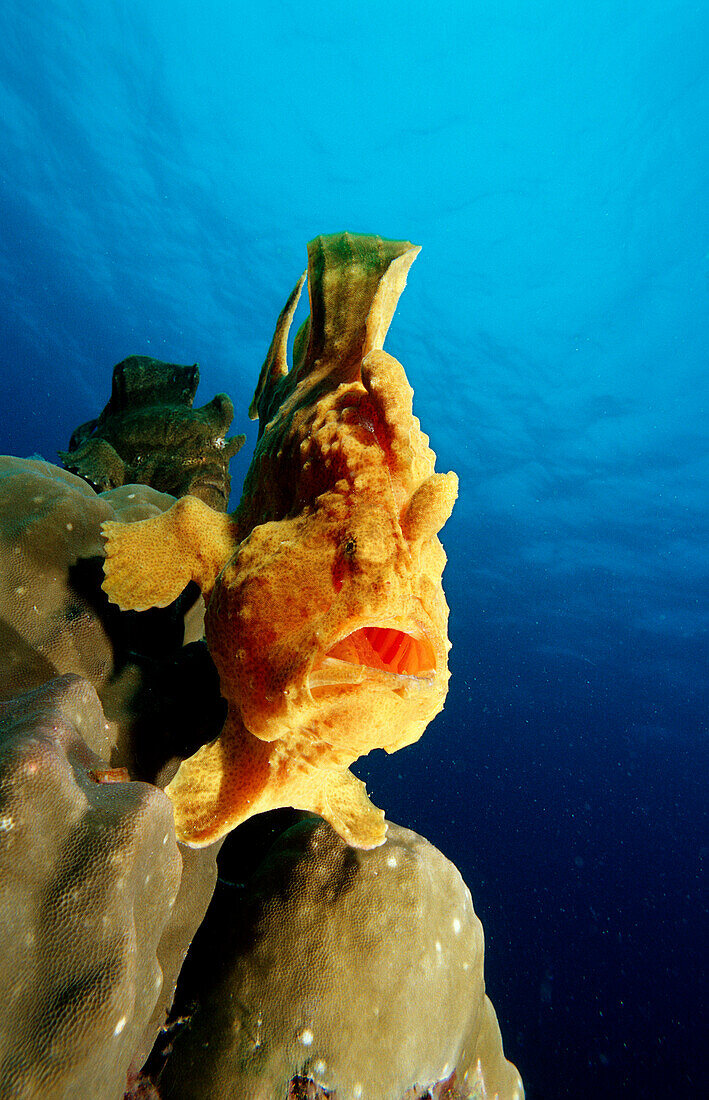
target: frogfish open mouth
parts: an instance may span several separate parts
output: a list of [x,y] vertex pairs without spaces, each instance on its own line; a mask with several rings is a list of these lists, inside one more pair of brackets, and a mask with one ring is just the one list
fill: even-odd
[[429,684],[435,675],[435,654],[431,645],[425,637],[418,638],[414,635],[396,627],[364,626],[348,635],[329,649],[325,655],[316,662],[308,677],[311,690],[328,685],[355,683],[373,679],[387,682],[385,678],[389,678],[390,687],[394,688],[399,677],[404,682],[413,679]]
[[[458,490],[455,474],[434,472],[435,457],[412,411],[412,392],[401,365],[382,348],[417,247],[407,243],[345,233],[316,238],[308,247],[308,266],[279,317],[249,413],[260,420],[258,441],[237,510],[228,516],[187,495],[157,518],[131,524],[104,523],[106,550],[104,590],[121,608],[138,610],[170,604],[191,580],[199,584],[206,601],[205,635],[229,710],[220,736],[183,762],[166,791],[173,802],[178,839],[195,847],[210,843],[250,816],[274,807],[291,806],[321,814],[350,845],[371,849],[384,841],[384,813],[373,806],[349,766],[376,746],[391,752],[418,739],[444,702],[448,681],[447,609],[441,581],[446,558],[437,535],[450,513]],[[287,334],[307,275],[311,314],[294,339],[292,366],[287,361]]]

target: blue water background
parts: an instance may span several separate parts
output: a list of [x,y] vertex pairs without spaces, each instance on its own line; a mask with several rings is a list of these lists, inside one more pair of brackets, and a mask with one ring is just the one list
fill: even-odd
[[[708,544],[707,318],[709,13],[705,5],[661,0],[392,2],[230,3],[218,0],[22,4],[6,0],[0,12],[0,451],[54,458],[76,425],[95,415],[108,397],[112,365],[130,353],[201,364],[200,404],[225,389],[238,407],[234,429],[256,437],[245,411],[278,313],[305,262],[305,242],[316,234],[347,228],[422,243],[386,347],[406,365],[420,418],[444,469],[460,473],[461,497],[444,535],[453,645],[448,706],[418,744],[390,758],[376,753],[359,770],[391,818],[424,833],[461,867],[486,930],[488,988],[498,1013],[508,1054],[521,1068],[529,1098],[709,1096],[706,1066],[707,862]],[[237,485],[249,460],[246,449],[232,464]]]

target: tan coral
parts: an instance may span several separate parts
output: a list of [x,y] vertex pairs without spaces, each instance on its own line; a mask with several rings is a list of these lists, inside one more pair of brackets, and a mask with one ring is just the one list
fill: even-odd
[[[30,926],[36,930],[44,922],[48,950],[59,941],[61,892],[53,895],[38,864],[59,842],[68,854],[78,843],[86,847],[85,879],[92,859],[97,862],[94,880],[107,886],[118,867],[102,865],[100,854],[112,838],[94,812],[104,796],[117,805],[126,791],[141,791],[172,827],[172,807],[161,793],[143,783],[124,784],[127,763],[131,780],[146,778],[143,765],[136,770],[136,745],[154,744],[162,761],[165,716],[188,711],[175,696],[174,685],[187,681],[184,691],[197,696],[199,712],[212,706],[193,660],[180,661],[179,614],[162,630],[154,621],[150,632],[165,656],[165,667],[178,670],[166,681],[124,657],[143,641],[144,623],[116,622],[128,618],[105,606],[100,591],[101,524],[107,517],[132,522],[158,515],[175,501],[145,485],[126,485],[98,495],[83,479],[42,460],[0,456],[0,719],[15,722],[0,748],[2,769],[0,831],[0,896],[0,957],[6,982],[0,1001],[10,1006],[8,1019],[0,1022],[0,1049],[16,1059],[58,1060],[57,1052],[72,1041],[71,1012],[67,1032],[56,1024],[29,1056],[20,1035],[42,1019],[14,1003],[10,992],[25,970],[11,955],[16,950],[27,952],[22,914],[25,903],[38,905]],[[20,726],[18,715],[30,716],[27,727],[35,744],[60,737],[68,722],[96,755],[87,774],[93,808],[84,826],[70,826],[62,774],[72,778],[67,760],[51,750],[45,759],[58,767],[37,771],[37,801],[20,799],[16,811],[26,822],[25,855],[18,857],[19,828],[9,827],[8,800],[12,800],[14,779],[8,779],[8,736]],[[215,848],[199,850],[181,849],[183,876],[157,951],[163,982],[139,1047],[145,1057],[163,1024],[187,948],[204,915],[216,882]],[[65,1086],[52,1092],[46,1084],[33,1094],[42,1098],[110,1095],[78,1075],[72,1092]],[[88,953],[81,950],[81,935],[70,934],[72,950],[59,961],[70,975],[96,954],[98,939],[92,938]],[[162,889],[158,870],[174,842],[148,854],[155,881],[147,892],[151,906]],[[203,606],[200,598],[189,611],[191,637],[203,634]],[[21,1095],[6,1065],[0,1073],[0,1097]],[[120,947],[136,981],[143,979],[134,967],[137,946],[127,937]],[[134,813],[139,831],[146,829],[136,800],[121,828],[132,834]],[[45,972],[31,963],[29,969],[39,997]],[[102,1046],[90,1037],[91,1059],[103,1060]],[[169,732],[179,738],[183,727],[171,722]],[[56,927],[40,915],[44,905]],[[149,848],[149,832],[137,839]],[[46,872],[58,875],[62,860]],[[100,985],[101,972],[97,966],[94,987]],[[153,657],[148,668],[158,668],[161,662]],[[93,925],[77,918],[79,924],[90,931]],[[166,743],[167,757],[175,755]]]
[[108,743],[105,719],[96,692],[86,681],[69,674],[0,705],[0,1096],[5,1100],[119,1100],[124,1094],[127,1071],[133,1059],[143,1062],[163,1022],[186,947],[178,954],[172,920],[180,885],[182,861],[173,833],[171,806],[164,793],[146,782],[96,782],[96,773],[103,770]]
[[348,771],[350,763],[377,746],[391,752],[416,740],[442,706],[447,688],[447,609],[440,579],[446,559],[436,534],[449,515],[458,489],[455,475],[434,473],[435,457],[411,410],[412,392],[401,365],[381,348],[417,248],[407,243],[341,234],[314,240],[308,250],[310,317],[295,339],[293,369],[286,362],[287,337],[302,279],[281,314],[251,409],[260,419],[260,437],[237,511],[230,518],[187,496],[161,517],[128,526],[106,522],[105,591],[120,607],[138,609],[169,604],[191,579],[198,583],[207,601],[206,637],[230,711],[220,737],[185,761],[167,790],[174,803],[178,836],[189,844],[205,845],[255,813],[285,804],[317,812],[354,846],[374,847],[385,839],[384,815],[369,802],[363,784]]
[[79,477],[44,461],[0,455],[0,698],[8,698],[41,684],[59,674],[73,672],[87,678],[105,699],[106,692],[116,689],[113,644],[89,593],[74,583],[79,563],[103,555],[100,527],[104,520],[117,518],[123,521],[155,516],[172,504],[173,499],[146,486],[127,486],[99,495]]
[[327,825],[310,818],[282,833],[240,895],[240,905],[234,906],[234,888],[218,887],[211,912],[212,934],[195,944],[183,994],[198,1005],[187,1030],[178,1038],[160,1087],[167,1100],[210,1100],[231,1095],[246,1100],[285,1097],[292,1077],[300,1074],[339,1100],[398,1100],[423,1094],[454,1074],[458,1090],[447,1095],[523,1100],[524,1093],[516,1068],[505,1059],[494,1011],[485,993],[483,930],[468,890],[455,866],[424,838],[391,822],[385,844],[370,853],[346,847]]

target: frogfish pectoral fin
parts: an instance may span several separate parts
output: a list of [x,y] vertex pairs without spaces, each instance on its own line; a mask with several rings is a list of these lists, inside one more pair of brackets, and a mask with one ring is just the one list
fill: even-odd
[[193,847],[202,847],[210,844],[253,815],[280,803],[268,804],[268,791],[271,774],[271,744],[260,740],[247,731],[236,714],[230,711],[219,738],[204,746],[183,762],[166,790],[173,804],[176,834],[179,841]]
[[124,610],[145,610],[151,607],[165,607],[175,600],[192,579],[203,591],[212,587],[220,570],[234,551],[233,530],[230,518],[190,495],[177,501],[169,510],[153,518],[127,524],[109,521],[102,525],[106,554],[103,588],[110,600]]
[[383,811],[374,806],[366,792],[365,784],[346,769],[326,773],[319,786],[313,790],[309,805],[301,805],[300,808],[309,810],[324,818],[345,842],[355,848],[370,849],[380,846],[385,840],[387,828]]
[[231,710],[220,737],[199,750],[182,764],[166,791],[173,803],[177,840],[194,848],[210,844],[250,817],[271,809],[290,807],[316,813],[328,821],[345,842],[355,847],[373,848],[384,842],[386,831],[383,812],[370,803],[363,783],[345,768],[315,768],[296,753],[289,754],[285,742],[265,742],[253,736],[245,727],[236,713]]

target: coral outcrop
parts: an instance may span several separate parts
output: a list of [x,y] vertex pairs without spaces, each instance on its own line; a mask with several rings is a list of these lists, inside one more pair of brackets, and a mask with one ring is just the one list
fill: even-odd
[[133,776],[154,780],[158,771],[179,754],[186,755],[200,743],[199,733],[222,718],[215,675],[202,643],[183,649],[184,643],[197,642],[203,634],[204,605],[194,589],[170,608],[140,616],[119,614],[101,592],[103,545],[99,530],[106,518],[133,522],[156,516],[172,505],[175,499],[143,485],[125,486],[99,495],[82,479],[42,460],[0,456],[0,698],[9,698],[69,671],[88,679],[98,693],[112,731],[115,764],[128,767]]
[[457,491],[456,475],[435,473],[435,457],[412,412],[412,393],[400,364],[381,349],[417,248],[407,243],[341,234],[312,241],[308,257],[310,319],[295,339],[293,369],[286,362],[286,339],[302,279],[281,314],[252,407],[261,420],[261,434],[236,514],[224,517],[188,496],[157,519],[127,526],[106,522],[105,591],[122,609],[169,605],[190,580],[198,582],[207,603],[206,638],[229,710],[221,736],[184,762],[167,790],[174,803],[178,838],[194,846],[210,843],[253,814],[284,805],[321,814],[348,843],[370,848],[384,841],[384,819],[348,766],[375,746],[393,751],[416,740],[444,703],[448,679],[447,607],[440,582],[446,558],[436,534],[449,516]]
[[[460,873],[434,846],[415,833],[390,823],[385,844],[369,852],[347,846],[326,823],[310,817],[283,834],[241,892],[224,886],[214,899],[212,935],[197,941],[186,984],[199,1006],[187,1028],[178,1038],[160,1088],[167,1100],[201,1100],[205,1097],[238,1096],[240,1100],[285,1099],[291,1080],[301,1076],[340,1100],[403,1100],[405,1094],[421,1096],[456,1073],[457,1095],[517,1100],[523,1095],[518,1074],[504,1057],[494,1012],[483,990],[483,931]],[[469,1092],[461,1059],[464,1047],[471,1066]]]
[[[108,516],[130,522],[159,514],[174,500],[146,486],[126,486],[98,495],[85,481],[42,460],[0,457],[0,697],[14,702],[6,721],[21,713],[26,741],[45,737],[48,722],[64,730],[67,707],[74,725],[72,752],[83,738],[96,756],[95,770],[107,776],[156,779],[159,768],[174,773],[174,754],[190,750],[190,739],[221,721],[215,678],[205,649],[196,641],[184,648],[183,641],[202,636],[203,608],[195,592],[172,608],[144,616],[122,615],[109,605],[100,588],[103,549],[99,526]],[[163,928],[158,953],[161,976],[140,1060],[148,1054],[168,1010],[186,951],[206,912],[216,879],[215,848],[199,852],[183,848],[178,860],[182,873],[176,900],[163,904]],[[9,918],[28,888],[13,874],[18,832],[0,829],[0,889],[5,889],[5,908],[0,926],[0,956],[15,957],[27,929]],[[71,844],[59,809],[56,821],[38,812],[29,819],[40,833],[33,842],[60,848]],[[154,785],[130,783],[124,789],[156,794],[167,817],[174,847],[171,804]],[[27,1096],[62,1099],[64,1084],[51,1091],[45,1079],[36,1092],[27,1084]],[[158,906],[164,875],[159,869],[162,852],[157,852],[154,905]],[[97,839],[112,822],[101,823],[95,806],[89,821],[95,821]],[[142,811],[134,800],[124,812],[140,823]],[[124,784],[102,788],[116,804]],[[86,1024],[95,1044],[102,1042],[99,1023]],[[50,802],[60,797],[51,787],[36,794]],[[99,898],[95,915],[86,911],[81,919],[102,921]],[[50,877],[36,880],[36,890],[50,891]],[[110,1091],[88,1091],[95,1098],[111,1097]],[[25,1038],[38,1051],[44,1040]],[[61,1021],[57,1020],[57,1043],[63,1042]],[[88,866],[92,854],[89,837],[85,857]],[[127,956],[132,949],[128,938],[122,945]],[[75,765],[70,754],[63,772]],[[53,782],[52,768],[44,778]]]
[[226,511],[230,490],[229,461],[245,442],[244,435],[226,438],[234,413],[232,402],[226,394],[219,394],[199,410],[192,407],[199,381],[199,367],[170,364],[145,356],[131,356],[114,367],[112,394],[100,416],[78,427],[72,435],[68,450],[59,454],[67,469],[82,477],[100,492],[126,484],[147,484],[160,491],[179,497],[189,493],[219,511]]
[[5,1100],[118,1100],[123,1095],[128,1069],[135,1056],[145,1059],[161,1025],[149,1026],[163,983],[158,950],[180,884],[181,860],[175,840],[170,802],[153,784],[135,783],[105,767],[111,742],[98,698],[87,682],[70,676],[59,679],[0,707],[0,1096]]

